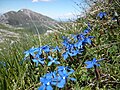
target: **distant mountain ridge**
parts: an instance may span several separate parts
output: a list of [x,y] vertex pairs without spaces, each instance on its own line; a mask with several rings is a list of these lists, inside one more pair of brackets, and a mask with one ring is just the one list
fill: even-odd
[[8,11],[10,12],[4,13],[4,14],[0,16],[0,23],[4,24],[8,24],[13,26],[16,27],[23,27],[28,29],[35,30],[36,28],[38,29],[40,33],[44,33],[45,32],[50,28],[47,27],[53,27],[58,22],[53,19],[49,17],[43,15],[39,13],[32,11],[28,9],[22,9],[16,12],[14,11]]

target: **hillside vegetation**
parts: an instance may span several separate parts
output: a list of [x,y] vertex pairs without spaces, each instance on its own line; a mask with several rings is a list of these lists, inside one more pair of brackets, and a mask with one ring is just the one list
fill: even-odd
[[11,45],[4,43],[4,49],[1,50],[0,55],[0,90],[32,90],[36,89],[43,90],[119,90],[120,88],[120,61],[120,24],[119,26],[120,12],[119,13],[120,2],[117,0],[104,0],[104,3],[97,0],[94,1],[97,1],[87,13],[86,16],[87,17],[79,18],[75,21],[71,23],[67,23],[63,26],[59,27],[58,30],[53,33],[49,33],[48,35],[44,35],[24,34],[20,40],[15,42]]

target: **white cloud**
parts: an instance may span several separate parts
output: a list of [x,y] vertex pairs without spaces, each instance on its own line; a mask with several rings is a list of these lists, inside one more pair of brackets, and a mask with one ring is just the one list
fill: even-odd
[[32,0],[32,2],[47,2],[52,0]]
[[70,12],[61,14],[58,15],[51,18],[53,18],[59,21],[60,20],[64,20],[62,21],[66,20],[64,21],[70,20],[74,20],[78,18],[80,15],[81,17],[81,13],[79,12],[80,13],[75,13]]

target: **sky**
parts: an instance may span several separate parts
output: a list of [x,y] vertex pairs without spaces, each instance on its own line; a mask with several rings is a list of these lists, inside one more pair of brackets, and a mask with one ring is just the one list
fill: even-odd
[[33,11],[37,12],[50,17],[54,19],[67,19],[75,17],[80,14],[82,10],[79,8],[78,7],[74,2],[74,1],[80,3],[84,2],[81,0],[0,0],[0,13],[2,14],[9,11],[17,11],[21,9],[29,9]]

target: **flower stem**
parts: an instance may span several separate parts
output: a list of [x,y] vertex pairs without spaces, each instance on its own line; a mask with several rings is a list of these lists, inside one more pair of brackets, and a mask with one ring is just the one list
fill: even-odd
[[100,80],[100,74],[98,69],[96,65],[94,65],[94,70],[95,68],[94,72],[95,70],[96,79],[99,80]]

